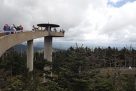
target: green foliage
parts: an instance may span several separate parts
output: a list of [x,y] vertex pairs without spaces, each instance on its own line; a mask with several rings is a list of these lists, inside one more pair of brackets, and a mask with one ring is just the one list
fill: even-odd
[[7,84],[8,83],[5,89],[4,87],[4,90],[7,91],[21,91],[22,89],[23,82],[21,80],[21,76],[15,76],[17,77],[12,77],[12,78],[7,80]]
[[[4,80],[5,86],[3,87],[0,86],[0,89],[2,89],[2,91],[136,91],[135,89],[134,80],[134,76],[130,75],[121,75],[117,69],[117,74],[111,75],[104,75],[100,74],[100,72],[98,68],[104,67],[108,67],[123,66],[130,66],[126,63],[131,63],[128,61],[119,62],[119,60],[126,60],[126,54],[129,58],[131,54],[131,56],[134,62],[135,62],[135,56],[132,54],[136,53],[134,49],[131,51],[124,48],[122,50],[118,50],[114,48],[109,47],[105,49],[99,48],[94,48],[96,49],[92,50],[89,48],[78,47],[76,48],[71,47],[67,50],[62,51],[62,50],[53,53],[53,62],[51,63],[46,60],[43,59],[43,53],[38,53],[38,52],[34,54],[34,71],[29,73],[27,68],[26,70],[26,54],[22,53],[22,54],[16,52],[12,49],[7,52],[0,60],[0,72],[3,74],[0,74],[0,81],[2,77]],[[43,73],[47,74],[45,76],[47,81],[46,83],[42,83],[43,79]],[[47,71],[49,72],[43,70],[44,67],[51,67],[51,69]],[[52,70],[53,73],[53,77],[48,77]]]

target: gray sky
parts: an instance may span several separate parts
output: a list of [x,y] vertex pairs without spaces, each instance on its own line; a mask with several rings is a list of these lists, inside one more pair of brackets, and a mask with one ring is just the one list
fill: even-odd
[[[2,30],[2,28],[4,24],[15,24],[17,25],[22,24],[26,30],[30,30],[32,25],[34,24],[41,23],[48,23],[46,22],[60,24],[61,27],[66,30],[65,37],[66,38],[59,38],[54,41],[62,41],[83,42],[88,42],[102,45],[103,44],[115,44],[113,43],[122,44],[132,44],[136,43],[136,1],[134,0],[1,0],[0,3],[0,26]],[[37,41],[41,40],[42,39],[38,39]]]

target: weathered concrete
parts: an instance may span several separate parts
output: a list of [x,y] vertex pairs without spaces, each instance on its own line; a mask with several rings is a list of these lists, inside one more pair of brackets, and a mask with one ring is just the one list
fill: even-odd
[[4,34],[4,33],[0,33],[0,37],[5,35]]
[[[2,36],[0,36],[0,55],[1,57],[3,53],[10,48],[16,45],[26,41],[42,37],[46,36],[59,37],[64,37],[64,33],[63,32],[59,32],[51,31],[53,32],[49,31],[51,32],[38,30],[37,31],[33,31],[21,32],[15,34],[11,34]],[[1,35],[3,35],[2,33]]]
[[52,62],[52,37],[48,36],[49,37],[44,37],[44,59],[45,59],[50,62]]
[[33,40],[29,40],[28,42],[27,40],[27,67],[30,73],[31,70],[32,72],[33,70]]

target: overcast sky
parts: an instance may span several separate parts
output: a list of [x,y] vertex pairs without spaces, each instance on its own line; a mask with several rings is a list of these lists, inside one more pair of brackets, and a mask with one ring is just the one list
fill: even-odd
[[0,23],[1,31],[4,24],[14,24],[18,25],[21,24],[23,25],[25,30],[30,30],[32,25],[39,23],[48,23],[46,22],[59,24],[65,31],[66,29],[65,38],[60,38],[54,41],[56,41],[75,42],[85,42],[103,45],[104,44],[134,44],[136,43],[136,0],[0,0]]

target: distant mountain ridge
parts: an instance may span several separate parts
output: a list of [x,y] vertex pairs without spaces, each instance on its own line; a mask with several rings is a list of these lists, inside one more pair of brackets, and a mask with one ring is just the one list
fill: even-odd
[[[27,49],[27,45],[23,44],[18,44],[20,45],[17,45],[13,47],[15,51],[20,52],[25,52]],[[41,46],[36,46],[35,44],[34,48],[34,52],[42,52],[43,51],[43,47]],[[62,50],[64,49],[54,48],[53,47],[53,52],[61,50]]]
[[[60,49],[65,50],[72,46],[74,46],[75,42],[74,44],[72,43],[70,43],[66,42],[68,43],[60,42],[53,42],[52,45],[53,48],[56,49]],[[44,47],[44,43],[42,42],[36,42],[35,45],[35,47],[42,48]]]
[[[72,42],[53,42],[53,46],[52,44],[53,48],[53,51],[64,50],[66,50],[72,46],[72,47],[76,47],[76,43],[74,42],[70,43]],[[79,43],[78,42],[77,46],[80,47],[83,45],[83,47],[87,47],[86,46],[92,49],[100,47],[102,48],[106,48],[110,46],[99,46],[94,44],[93,46],[93,44]],[[39,51],[37,52],[42,52],[43,51],[44,43],[42,42],[35,42],[34,45],[34,51],[36,52]],[[27,48],[27,45],[25,44],[21,44],[17,45],[13,47],[15,51],[16,50],[18,52],[25,52]],[[116,47],[112,46],[109,47],[114,48],[112,47],[116,48],[121,49],[125,47],[125,48],[130,49],[131,47],[131,44],[130,46],[126,46],[122,47],[124,46],[119,46],[117,45]],[[135,49],[136,49],[136,47],[134,46],[131,48]]]
[[[25,52],[27,50],[27,46],[23,44],[18,44],[20,45],[17,45],[13,47],[15,51],[20,52]],[[36,51],[36,52],[41,50],[43,49],[39,47],[35,47],[34,45],[34,51]]]

